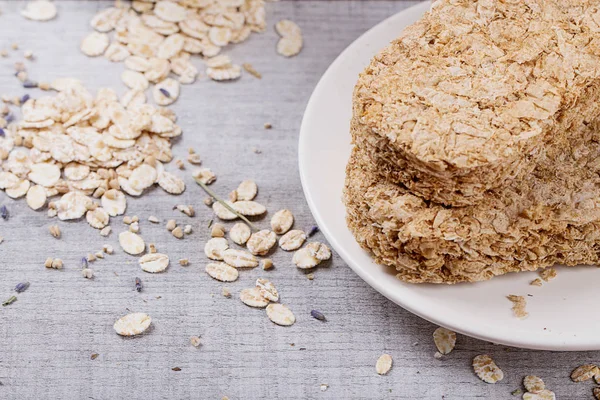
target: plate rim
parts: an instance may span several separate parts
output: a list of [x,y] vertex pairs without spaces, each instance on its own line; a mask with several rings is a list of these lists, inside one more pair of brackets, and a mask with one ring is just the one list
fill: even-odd
[[[581,351],[600,350],[600,340],[596,342],[577,340],[557,335],[539,336],[534,341],[530,338],[515,339],[500,335],[496,335],[488,329],[473,327],[465,327],[439,315],[432,315],[421,309],[413,299],[403,297],[403,293],[391,293],[373,274],[369,273],[368,267],[362,267],[354,261],[346,248],[336,238],[317,206],[311,187],[308,183],[307,170],[305,165],[308,146],[307,133],[309,122],[312,115],[317,95],[333,70],[351,53],[354,47],[385,26],[403,18],[405,14],[418,13],[422,14],[430,9],[430,1],[424,1],[418,4],[405,9],[381,21],[359,36],[340,53],[325,71],[314,88],[306,105],[301,124],[298,141],[298,160],[299,172],[302,188],[309,208],[317,224],[327,240],[336,252],[353,271],[370,286],[389,300],[413,314],[438,326],[442,326],[464,335],[489,342],[520,348],[536,350],[563,351]],[[344,220],[344,228],[348,228]]]

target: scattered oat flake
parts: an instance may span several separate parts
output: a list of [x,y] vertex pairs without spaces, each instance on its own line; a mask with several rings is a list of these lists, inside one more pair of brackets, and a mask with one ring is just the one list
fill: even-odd
[[229,233],[229,236],[233,242],[239,245],[243,245],[247,242],[251,235],[251,231],[249,227],[244,223],[239,222],[235,224],[231,229]]
[[211,239],[206,242],[204,249],[205,255],[210,259],[219,261],[223,260],[224,252],[230,247],[226,239],[221,237],[211,238]]
[[391,370],[393,361],[392,362],[392,357],[388,354],[382,354],[378,359],[376,363],[376,372],[380,375],[385,375]]
[[303,41],[301,36],[291,36],[287,37],[283,37],[278,41],[277,46],[277,52],[281,55],[285,57],[292,57],[300,53],[303,46]]
[[141,257],[138,261],[143,271],[151,273],[157,273],[165,271],[169,265],[169,258],[166,254],[156,253],[151,254],[147,254]]
[[549,390],[545,389],[536,392],[532,392],[524,393],[522,397],[523,400],[555,400],[556,398],[555,393]]
[[267,306],[266,310],[268,318],[273,322],[278,325],[283,326],[290,326],[294,324],[296,320],[294,315],[290,309],[286,306],[282,304],[276,303],[272,303]]
[[292,230],[289,231],[279,239],[279,245],[283,250],[290,251],[296,250],[302,246],[305,241],[307,237],[305,232],[301,230]]
[[258,188],[256,184],[253,180],[246,180],[241,183],[236,190],[237,200],[244,201],[250,201],[252,200],[257,196]]
[[273,302],[278,302],[279,298],[278,292],[273,283],[263,278],[258,278],[256,282],[256,286],[259,290],[260,294],[266,299]]
[[22,16],[28,19],[38,21],[47,21],[55,18],[57,14],[57,10],[55,4],[49,1],[45,0],[35,0],[27,3],[25,9],[21,11]]
[[37,210],[41,208],[45,205],[47,198],[45,189],[42,186],[36,185],[30,187],[27,193],[26,197],[26,201],[29,207],[34,210]]
[[158,1],[154,9],[154,14],[165,21],[172,22],[180,22],[186,20],[187,12],[186,8],[181,6],[176,3],[169,1]]
[[232,266],[236,268],[253,268],[258,266],[259,262],[257,258],[253,255],[247,252],[240,250],[228,249],[223,252],[223,259],[227,264]]
[[325,244],[318,242],[311,242],[306,247],[310,252],[312,256],[321,261],[327,260],[331,258],[331,252],[329,248]]
[[[217,201],[212,204],[212,208],[215,214],[219,219],[227,221],[230,220],[234,220],[238,218],[237,214],[233,213],[222,204]],[[225,201],[226,204],[232,208],[233,208],[233,204],[229,201]]]
[[596,365],[590,364],[586,364],[578,367],[572,371],[571,375],[571,379],[575,382],[581,382],[586,381],[599,374],[600,370]]
[[525,309],[526,307],[526,300],[524,296],[510,295],[506,296],[512,303],[513,301],[513,305],[512,309],[515,316],[519,318],[525,318],[529,315],[528,314]]
[[474,358],[472,363],[474,371],[478,377],[482,380],[487,383],[495,383],[503,379],[504,375],[502,370],[496,365],[492,358],[488,355],[479,355]]
[[82,52],[86,55],[90,57],[94,57],[102,55],[105,51],[109,45],[110,40],[107,34],[98,32],[93,32],[89,34],[82,40],[80,48]]
[[158,179],[158,184],[162,189],[168,193],[173,194],[182,194],[185,190],[185,185],[184,181],[172,174],[168,172],[164,171],[160,175]]
[[224,282],[232,282],[238,280],[239,273],[237,269],[232,267],[231,266],[221,262],[222,263],[213,263],[207,264],[205,270],[209,276],[219,281]]
[[213,80],[218,81],[237,80],[241,75],[241,67],[238,65],[231,65],[227,67],[217,68],[207,68],[206,72],[207,76]]
[[450,353],[454,349],[456,342],[456,333],[447,329],[442,327],[438,327],[433,334],[434,342],[437,348],[441,354],[446,355]]
[[275,28],[278,34],[282,37],[296,36],[301,35],[301,29],[297,24],[290,20],[284,19],[276,23]]
[[542,286],[542,280],[539,278],[535,278],[537,279],[532,280],[530,283],[531,286]]
[[279,235],[283,235],[290,230],[294,222],[294,217],[290,210],[283,209],[276,212],[271,219],[270,223],[273,231],[274,232]]
[[269,300],[265,299],[260,293],[259,288],[253,287],[255,288],[243,289],[240,293],[240,298],[243,303],[251,307],[259,308],[263,308],[269,306]]
[[152,90],[154,100],[158,105],[165,106],[169,105],[176,101],[179,96],[180,92],[180,83],[172,78],[166,78],[160,82],[155,85]]
[[257,255],[266,255],[277,242],[277,238],[274,232],[267,230],[262,230],[252,234],[246,244],[248,249],[252,254]]
[[117,320],[114,325],[114,328],[117,333],[122,336],[132,336],[136,335],[141,334],[146,331],[149,327],[151,323],[151,317],[144,313],[131,313]]
[[305,247],[295,252],[293,256],[293,261],[296,266],[301,269],[308,269],[316,267],[322,261],[314,257],[312,253],[309,249]]
[[545,389],[545,384],[542,379],[536,376],[530,375],[524,377],[523,384],[525,388],[528,392],[538,392]]
[[145,243],[143,239],[138,235],[129,231],[124,231],[119,234],[119,242],[124,251],[129,254],[133,255],[137,255],[142,253],[145,249]]
[[539,272],[540,277],[546,282],[548,282],[553,279],[557,276],[557,272],[555,268],[548,268]]
[[232,208],[240,214],[246,216],[256,216],[264,214],[266,212],[266,208],[262,205],[254,201],[237,201],[232,204]]

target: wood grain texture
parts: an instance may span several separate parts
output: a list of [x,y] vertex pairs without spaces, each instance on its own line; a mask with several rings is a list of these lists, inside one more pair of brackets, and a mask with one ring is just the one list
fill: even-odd
[[[8,299],[16,282],[27,280],[32,286],[9,307],[0,307],[0,399],[219,399],[223,396],[235,399],[507,399],[526,374],[540,375],[560,399],[591,399],[592,383],[573,384],[568,377],[573,367],[598,360],[600,353],[556,353],[511,349],[460,336],[455,351],[440,361],[434,358],[433,325],[401,309],[374,291],[335,256],[328,267],[318,269],[312,282],[291,264],[291,253],[274,252],[275,271],[244,271],[237,282],[226,285],[234,295],[230,300],[220,296],[222,285],[204,274],[205,260],[202,248],[208,236],[206,226],[213,214],[202,205],[203,192],[192,182],[190,168],[185,173],[188,190],[177,198],[157,190],[129,202],[128,215],[140,215],[142,235],[174,260],[166,274],[143,274],[134,258],[120,251],[116,235],[127,227],[115,219],[111,237],[103,238],[84,222],[58,222],[64,236],[57,241],[46,231],[55,221],[0,193],[0,203],[8,205],[13,217],[7,222],[0,221],[0,235],[6,239],[0,246],[0,296]],[[303,110],[317,80],[338,54],[369,27],[416,2],[400,1],[284,1],[268,4],[269,25],[285,17],[298,22],[305,34],[305,48],[298,57],[286,60],[275,53],[277,34],[271,29],[228,51],[237,62],[251,62],[263,75],[262,81],[246,75],[238,82],[221,84],[204,79],[183,88],[180,100],[173,105],[185,134],[174,146],[175,155],[184,157],[188,147],[194,147],[219,178],[212,188],[224,196],[243,179],[254,178],[261,188],[258,199],[272,212],[287,206],[294,212],[299,229],[314,224],[301,190],[297,164],[297,139]],[[32,79],[47,80],[60,76],[80,77],[90,88],[109,86],[126,92],[119,77],[124,65],[84,57],[77,48],[95,11],[111,3],[106,1],[59,1],[59,19],[46,23],[27,22],[17,13],[23,2],[0,2],[0,48],[14,42],[36,54],[36,61],[27,63]],[[268,321],[264,311],[246,308],[236,297],[241,289],[252,286],[257,276],[269,277],[279,289],[282,303],[289,305],[298,319],[295,325],[286,329]],[[154,320],[151,332],[139,338],[123,339],[113,332],[112,323],[129,310],[149,313]],[[484,352],[492,355],[507,377],[500,383],[487,386],[472,373],[471,358]],[[93,264],[95,280],[81,278],[77,261],[86,253],[99,250],[105,242],[114,245],[117,253]],[[11,57],[0,59],[0,93],[23,95],[11,68],[23,52],[11,52]],[[147,222],[149,214],[194,225],[195,233],[181,242],[172,237],[164,227]],[[377,376],[374,363],[383,352],[393,355],[394,365],[388,376]],[[47,256],[60,256],[65,262],[64,271],[46,270],[42,265]],[[170,209],[177,204],[194,204],[198,215],[192,219]],[[311,309],[321,310],[329,320],[324,323],[310,318]],[[132,289],[135,275],[142,278],[145,290],[139,294]],[[203,345],[197,349],[188,344],[191,335],[200,335]],[[190,257],[190,267],[178,266],[176,259]],[[273,130],[263,130],[265,121],[273,124]],[[320,392],[321,383],[329,384],[328,391]],[[92,353],[99,353],[98,359],[89,360]],[[268,217],[259,223],[268,227]],[[263,151],[255,155],[253,146]]]

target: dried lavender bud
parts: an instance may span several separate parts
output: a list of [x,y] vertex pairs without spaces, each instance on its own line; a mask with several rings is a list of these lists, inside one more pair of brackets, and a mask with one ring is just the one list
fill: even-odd
[[135,288],[137,292],[141,292],[143,287],[142,284],[141,279],[137,277],[135,279]]
[[82,257],[81,260],[81,265],[82,269],[88,268],[89,264],[88,259],[87,261],[87,257]]
[[30,95],[29,94],[25,94],[25,95],[21,97],[20,102],[21,100],[21,104],[23,104],[29,100],[30,99]]
[[17,284],[14,290],[19,293],[23,292],[29,288],[30,284],[29,282],[22,282]]
[[9,212],[6,206],[4,205],[0,207],[0,217],[4,220],[8,220],[9,218]]
[[23,87],[26,88],[36,88],[38,87],[38,83],[34,81],[29,80],[25,80],[27,81],[23,82]]
[[15,118],[13,114],[11,113],[10,113],[6,115],[5,119],[7,123],[9,123],[13,122]]
[[159,91],[165,96],[169,98],[171,98],[171,96],[169,92],[165,89],[163,88],[159,88]]
[[308,238],[319,232],[320,230],[318,226],[312,226],[306,233]]
[[0,137],[5,137],[5,133],[4,129],[0,128]]
[[322,321],[326,321],[326,318],[324,314],[317,310],[312,310],[311,312],[311,316],[316,319]]
[[17,300],[17,298],[16,296],[12,296],[1,304],[3,305],[1,306],[6,306],[11,304]]

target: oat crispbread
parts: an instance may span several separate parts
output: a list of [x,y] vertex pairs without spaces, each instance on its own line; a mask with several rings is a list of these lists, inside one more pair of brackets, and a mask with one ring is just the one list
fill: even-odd
[[541,152],[536,167],[526,179],[485,193],[480,204],[462,207],[448,207],[424,200],[402,186],[388,180],[380,174],[381,168],[372,162],[362,149],[355,148],[348,164],[344,198],[347,209],[347,223],[360,245],[372,253],[378,263],[395,267],[399,278],[408,282],[450,283],[480,281],[513,271],[530,271],[556,264],[574,265],[600,263],[600,123],[595,122],[569,132],[573,139],[562,148],[551,147]]
[[592,0],[535,0],[513,1],[491,0],[438,0],[421,20],[404,30],[401,36],[378,54],[361,75],[354,92],[352,133],[354,142],[360,145],[374,162],[387,165],[397,181],[426,200],[457,206],[476,204],[486,200],[485,192],[524,178],[532,171],[545,146],[562,147],[577,126],[600,115],[600,2]]

